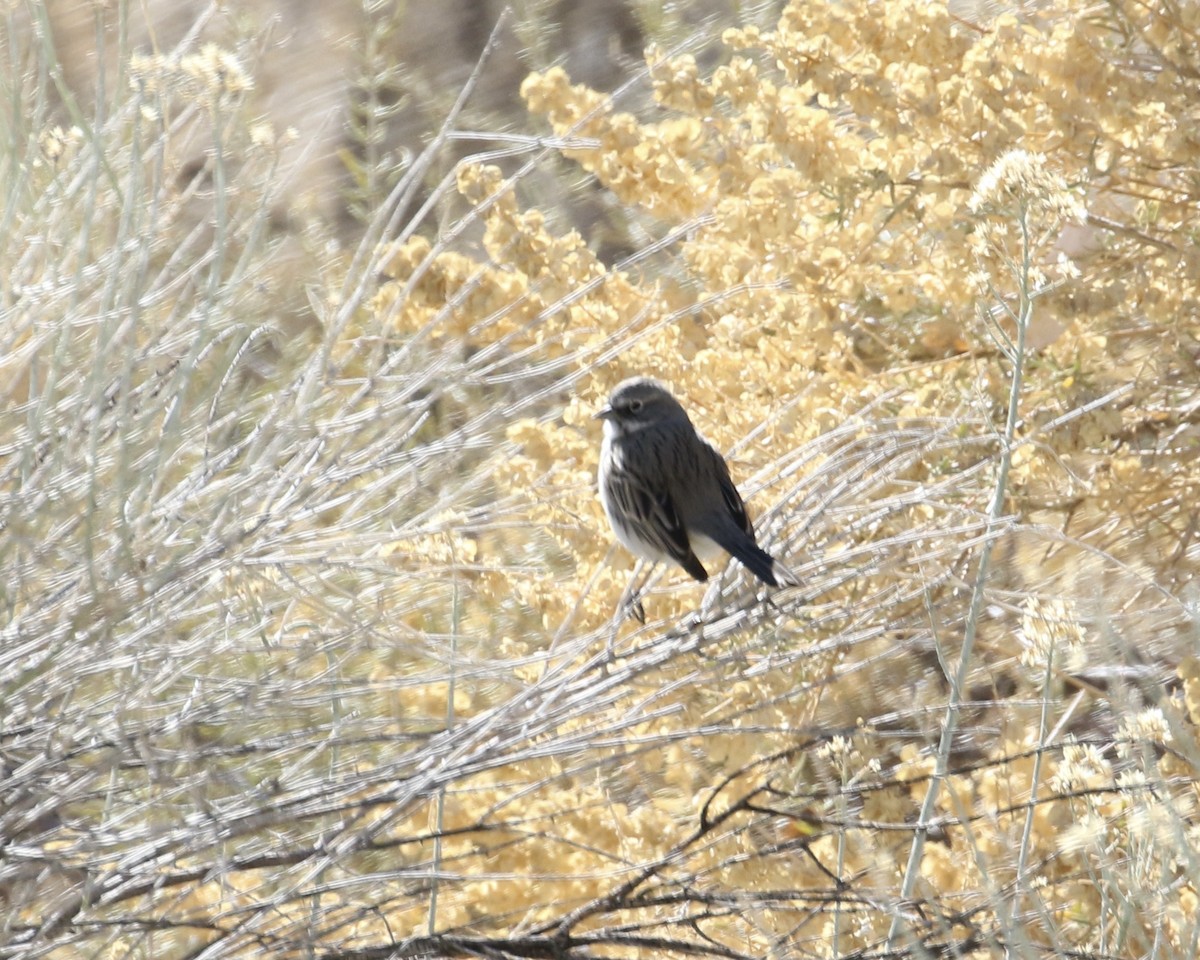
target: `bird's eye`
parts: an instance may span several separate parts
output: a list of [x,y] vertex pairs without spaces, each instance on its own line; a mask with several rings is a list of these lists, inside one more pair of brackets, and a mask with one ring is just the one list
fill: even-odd
[[634,399],[629,401],[628,405],[628,409],[630,413],[636,414],[640,412],[643,406],[643,401],[639,399]]

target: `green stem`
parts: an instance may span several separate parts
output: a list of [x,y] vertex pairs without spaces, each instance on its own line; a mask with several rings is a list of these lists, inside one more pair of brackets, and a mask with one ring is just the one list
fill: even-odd
[[[1026,336],[1032,314],[1034,294],[1031,288],[1032,253],[1026,204],[1022,203],[1018,220],[1021,232],[1022,259],[1018,276],[1019,310],[1016,318],[1017,336],[1007,414],[998,472],[987,517],[987,535],[981,553],[957,668],[949,679],[951,685],[936,756],[935,770],[922,805],[897,902],[904,903],[911,900],[919,876],[923,850],[948,770],[951,748],[958,726],[963,698],[971,665],[974,645],[984,605],[994,549],[999,534],[1006,525],[1002,517],[1019,414],[1026,349]],[[892,918],[888,939],[888,951],[892,950],[901,931],[902,916],[898,911]]]

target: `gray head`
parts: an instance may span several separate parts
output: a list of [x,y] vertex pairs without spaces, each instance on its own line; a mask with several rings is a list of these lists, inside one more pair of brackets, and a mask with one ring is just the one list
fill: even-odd
[[624,381],[614,389],[607,405],[595,414],[595,419],[605,420],[606,432],[629,433],[650,425],[668,422],[681,422],[690,424],[690,419],[680,404],[664,385],[652,378],[636,377]]

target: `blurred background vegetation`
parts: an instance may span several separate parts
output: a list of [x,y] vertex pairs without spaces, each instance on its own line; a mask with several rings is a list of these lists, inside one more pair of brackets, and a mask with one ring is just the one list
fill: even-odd
[[[3,12],[0,342],[0,956],[181,958],[1006,956],[1189,957],[1200,952],[1198,488],[1200,484],[1199,6],[1174,3],[701,2],[355,2],[17,2]],[[661,570],[645,596],[645,625],[616,616],[635,564],[610,535],[593,491],[600,432],[590,418],[614,383],[636,372],[666,379],[730,462],[764,541],[804,583],[767,595],[735,563],[704,585]]]

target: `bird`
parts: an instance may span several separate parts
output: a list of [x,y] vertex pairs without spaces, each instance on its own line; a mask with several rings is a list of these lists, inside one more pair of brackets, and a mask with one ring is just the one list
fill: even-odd
[[800,583],[784,564],[759,547],[743,500],[733,482],[724,457],[697,431],[683,406],[661,382],[647,377],[634,377],[621,382],[593,418],[603,421],[604,432],[598,476],[599,493],[608,520],[619,541],[634,554],[651,562],[676,562],[696,581],[705,582],[710,575],[700,559],[723,549],[739,561],[764,584],[775,587]]

